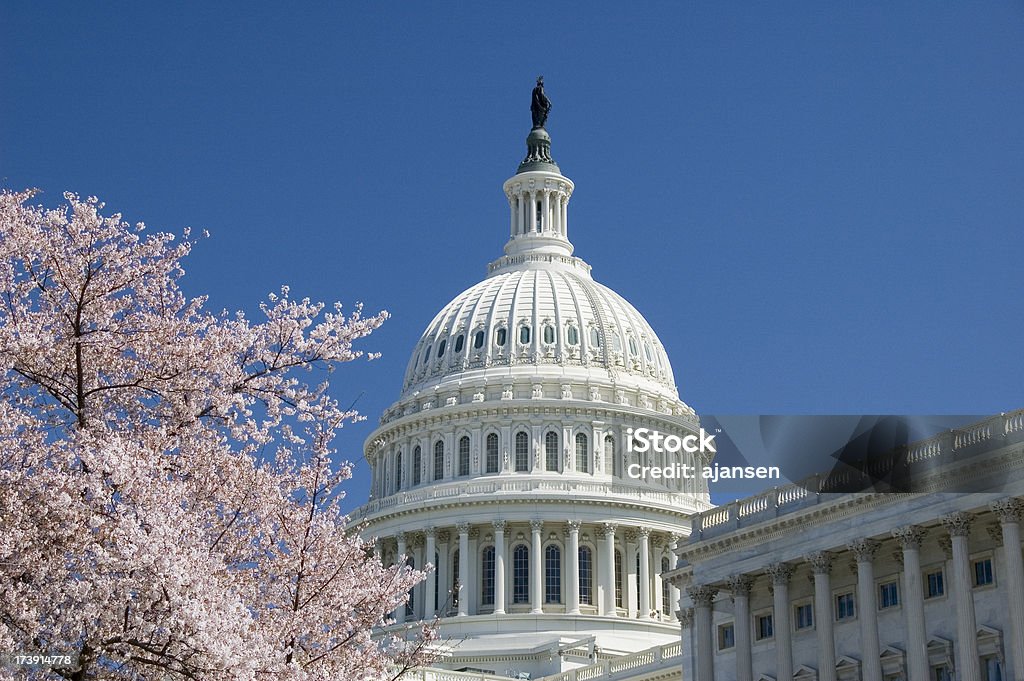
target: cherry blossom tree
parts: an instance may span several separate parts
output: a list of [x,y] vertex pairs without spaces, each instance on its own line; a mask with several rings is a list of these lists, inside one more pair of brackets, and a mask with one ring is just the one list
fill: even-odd
[[332,465],[334,431],[358,415],[342,409],[329,395],[327,381],[307,381],[363,354],[352,345],[382,324],[388,313],[367,316],[292,298],[286,287],[261,305],[262,321],[206,310],[206,298],[187,299],[181,291],[182,261],[194,244],[187,230],[181,239],[101,214],[102,203],[70,194],[57,210],[30,205],[34,191],[0,193],[0,651],[65,651],[78,656],[73,666],[35,672],[42,678],[93,679],[386,679],[425,660],[430,628],[388,637],[372,636],[424,574],[402,566],[385,567],[338,507],[350,467]]

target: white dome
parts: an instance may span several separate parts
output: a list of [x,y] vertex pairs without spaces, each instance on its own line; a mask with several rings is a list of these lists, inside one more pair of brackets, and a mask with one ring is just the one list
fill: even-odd
[[644,390],[662,398],[677,399],[672,369],[662,344],[645,318],[620,295],[591,279],[587,264],[575,257],[543,256],[504,258],[492,265],[492,275],[458,295],[435,316],[415,346],[403,383],[403,397],[455,380],[478,377],[482,373],[500,376],[535,375],[539,364],[561,369],[560,377],[606,384],[613,383]]

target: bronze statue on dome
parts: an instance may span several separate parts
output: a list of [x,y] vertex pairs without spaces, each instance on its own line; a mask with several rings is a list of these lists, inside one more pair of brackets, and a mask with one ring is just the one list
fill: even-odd
[[547,119],[551,107],[551,103],[544,91],[543,76],[537,77],[537,84],[532,93],[531,109],[533,129],[543,128]]

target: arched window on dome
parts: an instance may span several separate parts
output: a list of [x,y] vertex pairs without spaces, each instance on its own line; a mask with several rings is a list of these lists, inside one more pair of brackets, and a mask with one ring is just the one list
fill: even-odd
[[512,602],[516,604],[529,602],[529,548],[524,544],[518,544],[513,550],[513,597]]
[[481,554],[481,565],[482,569],[481,578],[481,604],[494,606],[495,586],[495,546],[485,546]]
[[555,330],[553,326],[549,325],[545,325],[543,329],[543,339],[544,343],[549,344],[555,344]]
[[433,346],[428,344],[424,353],[423,358],[423,363],[424,365],[428,364],[432,347]]
[[579,334],[578,330],[575,325],[570,325],[567,329],[567,343],[571,346],[575,346],[579,344]]
[[593,557],[592,550],[586,546],[581,546],[578,551],[579,581],[579,603],[585,605],[593,605]]
[[552,544],[545,547],[545,591],[544,602],[554,604],[561,603],[562,599],[561,592],[561,550],[559,546]]
[[529,439],[529,435],[524,431],[519,431],[515,437],[515,472],[529,472],[530,468]]
[[560,468],[559,465],[559,438],[558,433],[552,430],[547,432],[545,436],[545,470],[553,472],[558,472]]
[[615,604],[617,608],[623,608],[623,569],[622,554],[620,550],[615,550],[614,555],[615,585]]
[[478,350],[483,347],[485,338],[485,332],[482,330],[478,330],[474,336],[474,349]]
[[[668,580],[663,577],[661,578],[662,600],[662,614],[671,616],[673,610],[673,605],[671,602],[670,589],[670,585]],[[661,570],[662,576],[670,570],[670,562],[668,557],[662,557],[661,564]]]
[[403,483],[404,469],[404,460],[403,453],[400,449],[396,454],[396,464],[395,468],[396,472],[395,481],[395,492],[401,491]]
[[458,472],[459,476],[468,476],[470,473],[470,440],[468,436],[462,436],[459,441],[459,461]]
[[456,339],[454,346],[454,352],[457,354],[462,352],[464,345],[465,338],[463,334],[460,334]]
[[412,473],[414,486],[421,484],[422,480],[421,478],[422,472],[422,456],[421,447],[417,445],[413,451],[413,468]]
[[613,331],[611,339],[611,348],[613,352],[622,352],[622,347],[620,337],[617,331]]
[[644,345],[644,352],[648,363],[654,363],[654,358],[652,352],[651,347],[649,343],[645,342]]
[[498,435],[495,433],[489,433],[486,439],[486,473],[499,473],[499,446]]
[[438,347],[437,357],[439,358],[443,357],[446,347],[446,339],[442,339],[439,344]]
[[587,435],[583,433],[577,433],[575,437],[576,459],[576,468],[578,472],[589,473],[589,448]]
[[628,344],[631,355],[635,357],[638,356],[639,352],[638,346],[635,339],[630,335],[628,338]]
[[604,441],[604,471],[617,477],[621,477],[615,451],[615,439],[611,434],[605,436]]
[[437,481],[443,479],[444,465],[444,446],[443,441],[439,440],[434,444],[433,473],[433,480]]
[[495,332],[495,344],[500,347],[504,347],[506,343],[507,339],[507,330],[503,327],[498,327]]
[[527,345],[530,343],[531,333],[531,329],[529,325],[524,324],[520,326],[519,331],[519,343],[522,345]]
[[601,340],[600,333],[597,327],[591,327],[590,332],[590,342],[591,346],[596,349],[601,347]]
[[457,608],[459,603],[459,588],[460,580],[459,576],[460,554],[460,549],[455,549],[452,559],[452,563],[451,604],[452,608]]

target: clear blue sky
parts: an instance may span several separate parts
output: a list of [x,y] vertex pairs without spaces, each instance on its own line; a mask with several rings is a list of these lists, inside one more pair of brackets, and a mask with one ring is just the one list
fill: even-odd
[[[40,187],[45,203],[57,203],[64,189],[101,196],[111,209],[160,229],[205,228],[213,234],[188,261],[188,291],[210,294],[213,307],[255,311],[257,299],[286,282],[296,294],[389,309],[395,317],[364,345],[385,357],[334,374],[334,393],[345,405],[355,399],[370,421],[346,429],[339,444],[354,461],[378,414],[397,396],[409,351],[434,313],[459,291],[478,281],[507,238],[508,216],[501,186],[523,156],[532,81],[543,73],[554,106],[549,121],[555,159],[577,186],[570,208],[570,237],[599,280],[623,294],[648,318],[669,350],[682,398],[702,413],[989,413],[1024,407],[1024,6],[1021,2],[497,3],[40,3],[0,2],[0,185],[10,188]],[[350,487],[353,502],[365,496],[365,466]]]

